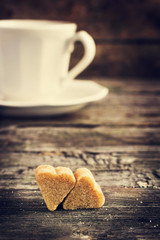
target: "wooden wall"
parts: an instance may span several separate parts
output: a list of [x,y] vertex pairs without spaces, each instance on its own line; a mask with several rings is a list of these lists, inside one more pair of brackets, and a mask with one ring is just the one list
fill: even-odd
[[[113,77],[133,77],[156,78],[160,78],[160,33],[159,29],[160,25],[160,0],[25,0],[0,0],[0,19],[27,19],[25,18],[36,19],[63,20],[76,22],[78,25],[78,30],[85,30],[91,34],[95,40],[97,47],[97,51],[96,56],[92,64],[80,75],[83,77],[92,77],[96,76]],[[71,66],[79,59],[82,48],[78,43],[75,52],[73,55]]]

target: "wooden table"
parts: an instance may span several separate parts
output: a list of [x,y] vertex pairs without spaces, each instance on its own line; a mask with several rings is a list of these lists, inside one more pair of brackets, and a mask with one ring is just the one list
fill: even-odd
[[[99,239],[134,239],[153,239],[160,240],[160,83],[154,80],[130,79],[99,79],[99,83],[109,88],[110,93],[104,100],[94,103],[75,113],[67,116],[42,118],[13,118],[1,117],[0,122],[0,166],[1,170],[0,193],[1,223],[0,228],[0,239],[31,239]],[[79,167],[86,167],[90,169],[101,186],[106,198],[104,206],[99,209],[69,211],[63,210],[60,206],[54,213],[47,210],[35,180],[34,173],[35,168],[41,164],[49,164],[55,166],[64,166],[69,167],[74,171]]]

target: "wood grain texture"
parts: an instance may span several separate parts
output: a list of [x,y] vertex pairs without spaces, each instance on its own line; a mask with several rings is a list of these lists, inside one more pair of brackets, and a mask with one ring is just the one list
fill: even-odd
[[[150,195],[147,190],[139,189],[134,190],[132,189],[125,189],[113,188],[107,190],[111,192],[107,197],[107,204],[102,208],[97,210],[65,211],[60,209],[52,213],[47,211],[44,204],[40,201],[39,197],[36,192],[28,191],[21,191],[23,195],[19,196],[19,191],[9,191],[1,192],[1,195],[6,197],[5,201],[1,201],[1,205],[3,208],[0,215],[3,216],[3,221],[1,231],[1,235],[3,239],[48,239],[158,239],[159,233],[159,223],[157,220],[159,216],[158,209],[159,209],[156,205],[156,200],[158,206],[159,194],[157,191],[153,191],[155,204],[152,204],[153,199],[153,195]],[[5,231],[6,224],[9,226],[8,231]],[[37,195],[33,202],[32,196]],[[27,198],[29,194],[32,198]],[[72,222],[68,220],[72,218]]]
[[[91,149],[86,151],[74,150],[67,150],[47,152],[19,153],[1,154],[2,179],[0,192],[1,196],[0,202],[1,210],[1,235],[2,239],[32,239],[36,238],[41,239],[87,239],[138,239],[142,238],[149,239],[158,239],[159,233],[159,199],[160,195],[158,182],[156,176],[154,176],[152,170],[158,167],[157,162],[160,152],[150,148],[150,154],[148,154],[147,148],[142,151],[137,152],[137,149],[132,150],[127,147],[127,153],[114,151],[111,147],[109,151],[99,150],[92,152]],[[49,212],[46,207],[42,198],[34,177],[34,171],[37,165],[44,163],[56,166],[69,166],[74,170],[80,166],[88,167],[94,174],[97,181],[101,186],[105,195],[106,199],[105,205],[101,209],[89,210],[65,211],[60,208],[53,213]],[[10,227],[6,231],[6,226]]]
[[[94,103],[71,115],[58,117],[38,118],[9,118],[0,116],[0,172],[1,176],[0,185],[0,239],[8,240],[13,239],[17,240],[24,239],[78,239],[90,239],[97,240],[109,239],[158,240],[160,236],[159,220],[160,216],[160,113],[159,109],[160,97],[160,84],[152,79],[148,81],[141,79],[100,79],[99,83],[109,88],[109,95],[104,100]],[[68,211],[63,210],[61,205],[55,212],[49,212],[45,205],[35,180],[34,173],[36,167],[41,164],[49,164],[55,167],[60,166],[69,167],[74,171],[79,167],[86,167],[90,169],[103,190],[106,200],[104,206],[99,209]]]

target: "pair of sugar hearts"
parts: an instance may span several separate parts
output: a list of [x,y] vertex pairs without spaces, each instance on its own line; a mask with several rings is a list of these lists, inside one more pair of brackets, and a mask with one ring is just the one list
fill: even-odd
[[63,167],[59,167],[55,168],[49,165],[40,165],[35,171],[36,180],[41,192],[48,209],[51,211],[53,211],[57,208],[59,204],[63,202],[63,208],[72,210],[80,208],[97,208],[101,207],[104,203],[105,199],[102,191],[100,187],[96,182],[91,172],[86,168],[78,168],[74,174],[72,172],[69,168]]

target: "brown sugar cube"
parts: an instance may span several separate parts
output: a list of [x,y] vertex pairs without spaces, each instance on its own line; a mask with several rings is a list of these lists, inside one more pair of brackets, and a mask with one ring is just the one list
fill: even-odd
[[35,176],[36,180],[41,192],[48,209],[53,212],[63,200],[70,191],[71,191],[75,184],[75,178],[72,172],[69,168],[61,167],[59,167],[55,168],[49,165],[40,165],[35,171]]
[[81,168],[77,169],[74,175],[76,179],[76,183],[75,186],[70,193],[66,198],[64,201],[63,206],[64,209],[70,209],[75,210],[73,209],[92,208],[97,208],[101,207],[104,203],[105,202],[105,198],[99,185],[96,183],[94,178],[92,174],[88,169],[84,168]]

